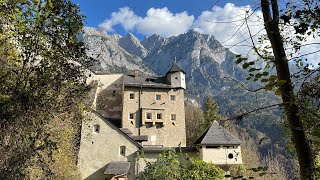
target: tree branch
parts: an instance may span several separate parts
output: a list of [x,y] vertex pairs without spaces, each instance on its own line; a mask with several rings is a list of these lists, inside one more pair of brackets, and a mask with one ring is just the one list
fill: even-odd
[[265,87],[262,87],[257,89],[253,89],[253,90],[246,87],[245,84],[244,84],[237,80],[231,77],[223,77],[223,79],[230,79],[240,84],[240,86],[244,88],[246,90],[250,92],[257,92],[261,90],[265,90]]
[[266,106],[259,108],[257,108],[253,110],[245,112],[239,115],[237,115],[233,117],[226,119],[222,120],[221,123],[223,123],[227,121],[237,119],[241,120],[244,117],[250,114],[260,110],[268,109],[274,107],[283,105],[283,103],[277,103],[279,104],[275,104]]

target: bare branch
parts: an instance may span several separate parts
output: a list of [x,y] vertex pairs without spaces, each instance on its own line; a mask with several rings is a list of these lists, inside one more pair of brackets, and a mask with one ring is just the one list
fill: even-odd
[[261,108],[257,108],[253,110],[245,112],[230,118],[222,120],[221,123],[225,123],[227,121],[237,119],[241,119],[246,116],[253,113],[261,110],[268,109],[274,107],[283,105],[283,103],[277,103],[279,104],[275,104],[262,107]]
[[240,83],[240,86],[244,88],[246,90],[250,92],[257,92],[261,90],[265,90],[265,87],[263,87],[256,89],[252,90],[246,87],[245,84],[244,84],[237,80],[231,77],[223,77],[223,79],[229,79],[234,81],[238,83],[239,85]]
[[246,20],[245,20],[249,34],[249,36],[251,40],[253,47],[254,51],[258,54],[259,57],[263,59],[267,59],[267,58],[261,55],[256,46],[254,42],[253,37],[251,33],[251,31],[247,21],[247,17]]
[[312,52],[300,55],[301,56],[296,56],[289,59],[288,61],[294,60],[294,59],[303,57],[304,56],[310,55],[316,53],[320,52],[320,48],[319,50]]

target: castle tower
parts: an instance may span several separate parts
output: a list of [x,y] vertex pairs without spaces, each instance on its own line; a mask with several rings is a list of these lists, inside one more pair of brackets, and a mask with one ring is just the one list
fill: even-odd
[[186,89],[185,75],[186,73],[174,62],[172,66],[168,72],[167,71],[166,76],[168,80],[171,84],[172,87],[177,88],[181,88]]
[[148,141],[142,143],[143,146],[152,146],[175,147],[181,146],[182,147],[186,147],[185,115],[184,102],[184,92],[186,87],[185,78],[185,73],[179,66],[174,63],[170,70],[162,77],[154,77],[142,75],[125,75],[124,78],[123,106],[122,111],[122,127],[131,131],[134,135],[141,136],[148,136]]

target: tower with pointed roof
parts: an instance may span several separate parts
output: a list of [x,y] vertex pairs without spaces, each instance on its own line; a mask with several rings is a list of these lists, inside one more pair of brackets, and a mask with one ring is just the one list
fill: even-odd
[[185,76],[186,73],[174,62],[172,66],[168,72],[167,71],[166,76],[172,87],[177,88],[181,88],[186,89],[186,85]]

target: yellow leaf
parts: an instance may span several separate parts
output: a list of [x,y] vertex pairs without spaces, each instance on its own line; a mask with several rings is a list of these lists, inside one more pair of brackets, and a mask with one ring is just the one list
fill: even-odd
[[279,87],[275,92],[276,95],[281,95],[281,91]]

